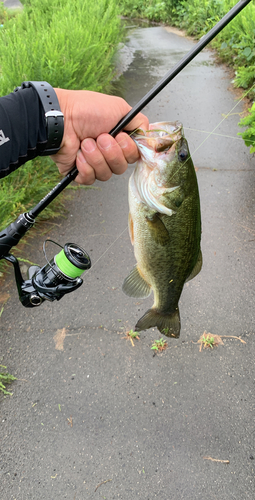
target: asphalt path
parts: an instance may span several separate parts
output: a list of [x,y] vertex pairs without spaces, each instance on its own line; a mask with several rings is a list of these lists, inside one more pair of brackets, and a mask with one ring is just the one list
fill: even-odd
[[23,7],[22,3],[18,0],[3,0],[4,5],[9,9],[14,9],[14,10],[23,8]]
[[[194,280],[185,285],[180,302],[182,328],[180,339],[166,339],[169,347],[160,354],[151,349],[153,341],[162,337],[155,328],[141,333],[139,340],[130,341],[124,337],[153,302],[151,297],[143,301],[126,297],[121,290],[122,282],[135,263],[127,228],[128,210],[128,179],[134,167],[130,166],[126,173],[105,183],[95,183],[95,189],[79,190],[67,204],[68,216],[49,224],[50,232],[30,241],[26,256],[43,266],[42,241],[49,237],[63,244],[69,241],[78,243],[90,253],[94,267],[84,275],[84,286],[58,302],[46,303],[35,309],[26,309],[19,303],[13,281],[7,280],[1,292],[11,294],[1,318],[1,362],[19,379],[12,385],[13,397],[0,397],[1,449],[0,499],[5,500],[87,500],[91,499],[196,500],[253,500],[255,492],[254,479],[255,450],[254,405],[254,243],[255,239],[254,192],[254,160],[238,135],[238,122],[244,107],[231,87],[231,76],[225,67],[217,64],[211,51],[204,49],[145,110],[151,122],[179,120],[183,123],[197,173],[201,199],[203,270]],[[193,41],[160,26],[134,29],[120,56],[124,71],[120,81],[122,95],[133,105],[194,45]],[[198,341],[205,331],[222,337],[223,345],[200,350]],[[50,257],[55,249],[49,248]]]

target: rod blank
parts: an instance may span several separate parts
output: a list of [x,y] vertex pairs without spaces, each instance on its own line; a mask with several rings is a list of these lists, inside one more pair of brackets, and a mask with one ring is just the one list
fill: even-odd
[[166,86],[173,78],[179,74],[186,65],[207,45],[251,0],[241,0],[205,35],[200,40],[167,74],[135,105],[125,117],[121,119],[115,127],[109,132],[114,137],[127,126],[132,119]]
[[[224,28],[251,0],[240,0],[209,32],[201,38],[199,42],[160,80],[118,123],[109,133],[113,138],[126,127],[130,122],[175,76],[177,76],[185,66]],[[74,180],[78,173],[76,165],[59,184],[35,207],[31,210],[30,214],[34,217],[40,213],[68,184]]]

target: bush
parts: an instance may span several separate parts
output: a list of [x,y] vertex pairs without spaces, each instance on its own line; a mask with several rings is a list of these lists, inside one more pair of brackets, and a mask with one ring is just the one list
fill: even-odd
[[[122,0],[121,5],[122,11],[127,15],[139,15],[150,19],[166,21],[170,23],[186,30],[187,34],[192,35],[199,38],[205,34],[236,4],[236,0],[166,0],[162,2],[158,0],[151,1],[141,0]],[[212,42],[212,46],[216,48],[222,60],[235,69],[236,77],[235,75],[234,85],[249,90],[248,95],[251,100],[255,100],[255,6],[254,2],[247,5],[217,36]],[[247,119],[241,120],[240,125],[248,127],[244,133],[240,133],[244,139],[246,144],[251,146],[254,141],[255,127],[255,112],[253,106]],[[250,151],[255,153],[255,146],[252,146]]]
[[[235,67],[244,66],[248,66],[255,63],[255,4],[248,4],[224,29],[217,37],[215,41],[215,44],[222,58],[225,58],[228,62],[233,61]],[[225,0],[225,11],[228,11],[236,2],[232,0]]]
[[188,35],[191,35],[199,37],[203,35],[209,31],[220,19],[224,14],[223,4],[221,0],[192,0],[186,1],[181,1],[181,9],[179,6],[179,15],[178,15],[180,27],[185,29]]
[[249,109],[250,114],[244,118],[240,120],[239,126],[244,127],[248,127],[244,132],[239,134],[240,135],[241,135],[244,140],[247,147],[250,147],[250,153],[255,153],[255,103],[254,103],[251,108],[252,109]]
[[116,0],[64,0],[30,0],[25,3],[23,12],[15,18],[6,22],[0,33],[0,65],[1,69],[0,86],[0,94],[6,94],[13,90],[18,84],[25,80],[45,80],[57,87],[106,91],[110,89],[110,83],[113,76],[112,58],[121,37],[120,32],[120,20],[117,15],[118,9]]
[[[38,158],[28,162],[22,166],[16,171],[2,180],[0,193],[1,195],[1,212],[0,221],[2,229],[12,222],[20,213],[28,211],[54,187],[59,181],[59,174],[56,166],[50,158],[44,157]],[[58,196],[40,215],[40,219],[48,218],[53,215],[59,215],[63,209],[61,202],[61,197]]]
[[121,11],[122,15],[130,17],[141,17],[146,18],[153,21],[169,21],[173,13],[174,8],[181,3],[180,0],[163,0],[165,1],[157,0],[121,0]]
[[[14,19],[5,19],[4,26],[0,30],[0,95],[6,95],[25,80],[45,80],[55,87],[110,92],[112,79],[114,74],[113,57],[119,42],[122,38],[121,20],[118,16],[119,10],[117,0],[26,0],[23,10]],[[22,211],[36,204],[59,180],[58,170],[49,158],[38,158],[26,164],[6,178],[1,181],[0,188],[1,207],[0,228],[3,228]],[[57,203],[53,202],[48,209],[48,213]]]
[[5,23],[7,19],[12,17],[16,16],[18,10],[14,9],[7,9],[4,5],[4,3],[0,0],[0,28]]

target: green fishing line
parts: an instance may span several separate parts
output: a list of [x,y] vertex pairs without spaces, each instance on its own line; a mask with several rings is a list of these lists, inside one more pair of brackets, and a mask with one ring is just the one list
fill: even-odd
[[76,278],[81,275],[84,271],[84,269],[80,269],[71,263],[66,256],[63,248],[55,257],[55,262],[61,272],[70,278]]

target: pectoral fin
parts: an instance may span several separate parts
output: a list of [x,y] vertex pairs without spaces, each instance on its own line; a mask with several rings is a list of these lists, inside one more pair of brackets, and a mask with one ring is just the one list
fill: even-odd
[[200,249],[197,261],[191,273],[186,280],[186,282],[192,280],[200,271],[202,267],[202,254],[201,249]]
[[136,265],[133,270],[130,273],[125,279],[123,283],[122,289],[125,294],[131,297],[140,298],[145,298],[149,296],[151,292],[151,288],[149,284],[146,282],[139,272],[139,271]]
[[154,241],[162,246],[167,246],[165,245],[170,244],[170,239],[169,234],[165,226],[157,214],[155,214],[151,216],[147,216],[146,219],[148,226],[150,230],[150,233]]

